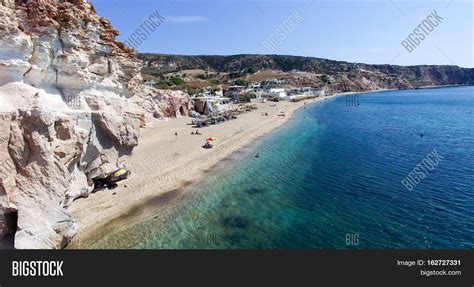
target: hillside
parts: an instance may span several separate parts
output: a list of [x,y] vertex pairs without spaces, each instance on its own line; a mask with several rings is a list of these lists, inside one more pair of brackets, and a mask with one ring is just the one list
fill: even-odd
[[[414,88],[422,86],[453,85],[459,85],[474,84],[474,69],[461,68],[457,66],[431,66],[425,65],[417,66],[374,65],[344,62],[318,58],[295,56],[267,55],[200,56],[188,56],[153,54],[140,54],[139,58],[145,63],[142,72],[145,79],[153,79],[161,85],[184,87],[203,87],[211,85],[228,84],[233,80],[241,78],[250,81],[261,81],[269,79],[283,79],[291,86],[301,86],[324,87],[331,92],[352,91],[360,91],[389,88],[393,89]],[[181,78],[187,83],[177,82],[176,78]]]

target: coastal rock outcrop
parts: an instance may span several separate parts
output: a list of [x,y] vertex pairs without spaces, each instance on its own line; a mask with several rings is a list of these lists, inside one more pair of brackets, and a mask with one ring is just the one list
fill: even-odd
[[175,118],[190,115],[193,108],[190,97],[187,93],[181,91],[165,90],[161,90],[147,87],[137,94],[132,98],[132,101],[142,108],[145,112],[145,117],[149,120],[158,119]]
[[62,248],[77,232],[78,226],[65,208],[76,198],[89,196],[93,188],[93,179],[100,178],[117,169],[122,159],[131,154],[133,147],[137,145],[140,131],[140,119],[143,115],[143,109],[129,99],[140,90],[141,78],[140,71],[141,65],[132,50],[115,40],[118,33],[107,20],[97,15],[92,5],[87,0],[27,0],[0,0],[0,217],[0,247],[29,248]]

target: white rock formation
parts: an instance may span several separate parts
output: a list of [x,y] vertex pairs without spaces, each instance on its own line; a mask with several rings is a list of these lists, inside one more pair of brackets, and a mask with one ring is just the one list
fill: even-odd
[[142,108],[144,114],[148,120],[174,118],[185,116],[190,116],[190,112],[193,108],[190,97],[187,93],[181,91],[165,90],[160,90],[148,87],[143,87],[140,92],[136,93],[135,96],[130,100]]
[[138,141],[142,110],[129,99],[135,92],[140,82],[140,65],[132,51],[114,40],[117,33],[106,19],[97,16],[91,4],[84,0],[54,1],[36,0],[0,0],[0,211],[0,240],[4,237],[3,246],[14,244],[14,248],[62,248],[77,232],[78,227],[65,208],[74,199],[86,196],[92,191],[93,185],[92,179],[102,177],[115,170],[124,156],[128,156]]

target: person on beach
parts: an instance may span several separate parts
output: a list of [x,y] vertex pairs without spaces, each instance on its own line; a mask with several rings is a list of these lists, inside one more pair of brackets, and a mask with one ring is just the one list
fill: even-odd
[[207,149],[211,149],[213,146],[209,143],[211,142],[207,141],[206,142],[203,147],[203,148]]

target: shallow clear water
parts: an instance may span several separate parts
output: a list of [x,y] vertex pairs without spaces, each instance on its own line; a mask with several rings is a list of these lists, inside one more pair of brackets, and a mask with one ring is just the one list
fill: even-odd
[[[392,91],[359,95],[359,107],[347,107],[345,96],[310,105],[296,113],[289,123],[258,142],[251,148],[234,155],[231,163],[210,173],[205,181],[192,188],[184,199],[159,211],[151,218],[118,231],[94,243],[92,248],[474,248],[474,87],[461,87],[423,90]],[[443,158],[437,167],[413,190],[409,192],[400,182],[434,148]],[[348,245],[347,238],[359,238]],[[262,153],[260,158],[254,158],[256,152]]]

